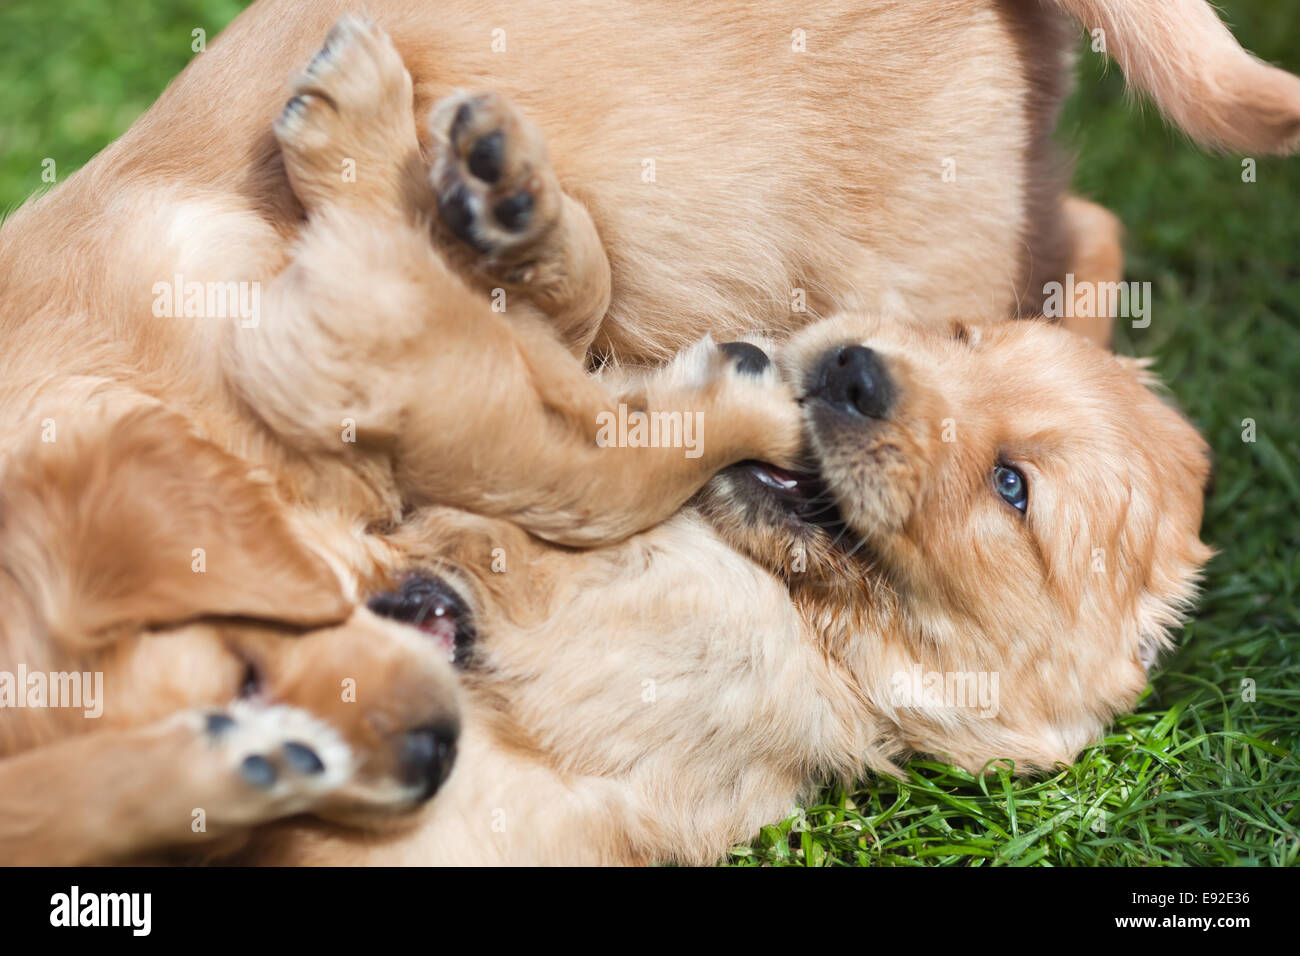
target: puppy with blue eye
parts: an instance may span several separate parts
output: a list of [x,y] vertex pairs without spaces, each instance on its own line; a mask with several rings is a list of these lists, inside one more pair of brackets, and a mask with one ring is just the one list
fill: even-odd
[[[1145,363],[1096,349],[1039,323],[955,323],[945,331],[843,316],[810,328],[775,353],[783,375],[801,384],[809,469],[800,475],[751,461],[725,470],[701,495],[696,504],[728,542],[783,578],[826,649],[850,674],[897,749],[945,755],[974,772],[994,756],[1014,759],[1022,770],[1069,762],[1114,716],[1132,707],[1211,553],[1197,538],[1210,471],[1209,448],[1191,425],[1161,398]],[[997,675],[997,715],[950,701],[919,707],[916,694],[898,693],[901,675]]]
[[[1020,774],[1069,762],[1140,696],[1150,667],[1191,600],[1209,550],[1197,537],[1211,462],[1196,430],[1159,396],[1143,363],[1112,354],[1046,322],[920,325],[845,315],[823,321],[780,345],[756,341],[722,346],[742,371],[795,396],[807,451],[800,471],[748,460],[722,470],[687,508],[668,521],[615,546],[582,551],[547,545],[506,523],[443,508],[420,512],[390,541],[393,566],[439,571],[460,591],[477,637],[456,651],[466,690],[458,767],[413,832],[357,838],[316,824],[277,830],[252,858],[276,863],[709,863],[786,815],[829,779],[893,771],[900,756],[931,753],[979,774],[991,760],[1010,759]],[[661,374],[681,374],[702,356],[698,346]],[[509,555],[509,573],[495,573],[500,554]]]

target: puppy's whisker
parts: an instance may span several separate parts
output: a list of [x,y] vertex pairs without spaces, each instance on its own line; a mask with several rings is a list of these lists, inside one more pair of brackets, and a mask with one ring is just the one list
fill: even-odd
[[866,546],[866,539],[860,536],[856,545],[850,550],[845,553],[845,558],[852,558],[861,550]]

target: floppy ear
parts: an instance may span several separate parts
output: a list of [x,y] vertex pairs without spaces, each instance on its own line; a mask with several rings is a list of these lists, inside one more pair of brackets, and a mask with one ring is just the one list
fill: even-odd
[[1166,386],[1151,369],[1151,360],[1117,355],[1113,359],[1165,406],[1143,416],[1144,452],[1152,461],[1152,483],[1149,489],[1153,546],[1149,547],[1150,562],[1134,607],[1137,661],[1148,673],[1163,653],[1174,645],[1169,635],[1184,623],[1194,605],[1203,568],[1215,551],[1200,541],[1198,534],[1205,504],[1213,490],[1214,463],[1212,449],[1175,403]]
[[[79,644],[109,637],[118,631],[175,623],[207,615],[251,617],[313,627],[344,621],[352,609],[339,580],[325,562],[297,539],[271,487],[250,479],[246,463],[190,433],[185,420],[157,406],[140,408],[109,421],[102,413],[80,411],[77,430],[50,443],[34,442],[10,459],[0,495],[0,569],[10,575],[54,637]],[[87,414],[101,416],[91,425],[84,423]]]

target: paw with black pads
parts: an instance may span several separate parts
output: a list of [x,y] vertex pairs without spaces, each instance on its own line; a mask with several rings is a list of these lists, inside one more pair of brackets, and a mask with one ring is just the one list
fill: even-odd
[[197,732],[201,745],[196,759],[216,763],[194,768],[198,776],[225,781],[204,800],[205,808],[223,824],[254,824],[310,810],[326,796],[349,781],[355,769],[352,751],[331,727],[299,708],[235,701],[225,708],[184,715]]
[[746,389],[772,388],[781,384],[778,369],[763,346],[747,341],[714,342],[711,336],[706,335],[693,345],[680,351],[669,364],[653,374],[660,382],[703,387],[734,381]]
[[549,163],[542,135],[507,99],[493,92],[472,94],[460,92],[437,102],[429,119],[434,152],[430,178],[437,196],[438,219],[455,238],[488,260],[489,267],[505,269],[502,276],[517,285],[531,281],[530,262],[547,257],[546,241],[562,210],[562,194]]
[[718,347],[722,352],[733,360],[735,369],[742,374],[755,375],[761,375],[772,364],[769,356],[758,346],[748,342],[740,341],[721,343]]
[[372,22],[346,15],[333,25],[322,47],[290,83],[291,94],[273,126],[293,189],[308,210],[326,200],[351,202],[377,200],[395,205],[401,198],[401,177],[418,148],[413,111],[413,89],[410,76],[387,34]]
[[730,463],[752,457],[784,467],[796,464],[802,452],[802,413],[789,382],[784,379],[778,366],[761,345],[746,341],[716,343],[707,335],[693,345],[679,352],[669,364],[651,373],[649,387],[655,392],[655,406],[707,410],[703,428],[714,448],[725,447]]

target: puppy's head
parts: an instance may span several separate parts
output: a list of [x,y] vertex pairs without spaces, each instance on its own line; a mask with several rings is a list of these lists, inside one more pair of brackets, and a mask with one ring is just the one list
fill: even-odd
[[942,754],[973,770],[995,757],[1013,757],[1023,770],[1070,760],[1113,716],[1135,704],[1149,669],[1193,595],[1199,570],[1211,553],[1197,538],[1209,465],[1208,448],[1192,427],[1154,393],[1144,369],[1044,323],[956,324],[942,331],[842,316],[813,326],[774,356],[802,397],[809,466],[796,474],[749,461],[720,474],[701,497],[702,508],[731,543],[785,577],[828,647],[902,749]]
[[[0,716],[0,753],[21,751],[57,736],[160,723],[182,710],[209,716],[213,748],[267,722],[266,711],[291,711],[320,730],[330,754],[309,740],[266,736],[255,755],[276,766],[279,777],[256,784],[272,790],[297,772],[335,781],[307,810],[336,820],[370,824],[398,817],[431,796],[451,769],[459,720],[458,689],[445,644],[457,623],[440,619],[444,629],[432,637],[359,608],[322,554],[341,553],[291,514],[268,484],[253,478],[246,463],[190,433],[184,419],[128,396],[121,407],[77,409],[51,443],[32,440],[5,457],[0,502],[0,594],[8,611],[0,626],[0,655],[7,669],[102,674],[101,712],[87,719],[83,708],[4,710]],[[188,840],[189,820],[176,819],[175,833]],[[233,731],[233,712],[252,717]],[[160,768],[139,767],[142,776]]]

